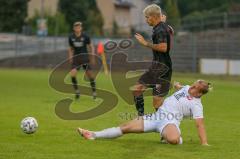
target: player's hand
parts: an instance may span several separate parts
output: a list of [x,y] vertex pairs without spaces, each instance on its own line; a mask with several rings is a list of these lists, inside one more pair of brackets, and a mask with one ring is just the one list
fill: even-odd
[[174,89],[176,90],[180,90],[183,86],[178,82],[174,81],[173,86]]
[[144,46],[147,46],[147,42],[142,35],[141,35],[137,33],[136,32],[135,37],[140,44]]
[[180,82],[174,81],[173,85],[175,89],[179,84],[180,86]]

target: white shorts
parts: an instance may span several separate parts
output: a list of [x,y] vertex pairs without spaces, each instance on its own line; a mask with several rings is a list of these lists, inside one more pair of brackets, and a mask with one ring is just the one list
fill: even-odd
[[152,114],[148,114],[143,116],[144,124],[144,132],[159,132],[161,135],[163,130],[168,124],[174,124],[177,128],[180,134],[181,134],[181,132],[179,126],[180,122],[177,120],[173,118],[171,118],[160,116],[160,114],[161,110]]

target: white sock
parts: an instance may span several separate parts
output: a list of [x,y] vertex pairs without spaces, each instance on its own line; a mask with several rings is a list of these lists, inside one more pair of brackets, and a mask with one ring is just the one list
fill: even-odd
[[107,138],[105,139],[116,138],[122,136],[123,133],[122,132],[120,128],[121,127],[112,127],[114,128],[110,128],[102,130],[103,131],[94,132],[95,136],[95,138]]

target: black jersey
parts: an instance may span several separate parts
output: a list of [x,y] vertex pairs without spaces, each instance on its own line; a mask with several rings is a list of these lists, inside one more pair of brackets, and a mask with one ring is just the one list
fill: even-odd
[[73,48],[74,52],[74,55],[77,55],[83,53],[88,53],[87,49],[87,45],[91,43],[89,36],[87,36],[87,35],[83,33],[78,37],[74,34],[74,33],[70,35],[69,38],[69,46]]
[[167,43],[167,52],[161,52],[154,50],[153,51],[153,61],[154,61],[165,64],[165,65],[169,67],[170,71],[172,68],[172,64],[171,59],[169,54],[171,46],[171,35],[170,30],[167,24],[163,22],[161,22],[153,28],[153,32],[152,37],[153,44],[166,43]]

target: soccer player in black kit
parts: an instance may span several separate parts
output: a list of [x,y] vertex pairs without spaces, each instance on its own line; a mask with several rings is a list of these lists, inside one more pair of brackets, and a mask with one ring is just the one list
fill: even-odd
[[161,21],[162,16],[161,9],[158,5],[153,4],[146,7],[143,11],[145,15],[146,21],[148,25],[153,27],[153,31],[152,38],[153,43],[146,41],[143,36],[137,33],[136,32],[135,37],[140,44],[153,50],[153,59],[151,67],[141,76],[134,88],[133,94],[136,107],[139,116],[144,116],[144,103],[143,92],[148,88],[153,88],[153,106],[156,110],[162,105],[164,98],[169,92],[172,73],[172,64],[171,59],[169,54],[171,45],[171,39],[172,31],[170,27],[162,19]]
[[71,71],[70,73],[73,86],[75,90],[76,96],[75,96],[77,100],[80,96],[80,91],[78,87],[77,80],[77,71],[82,67],[86,72],[86,74],[89,80],[90,80],[90,84],[92,88],[93,93],[93,97],[95,100],[96,96],[96,86],[94,77],[91,70],[89,54],[88,53],[88,49],[91,54],[94,54],[94,47],[90,39],[86,34],[82,32],[82,23],[80,22],[75,22],[73,26],[73,31],[74,31],[69,37],[69,47],[68,54],[71,65]]

